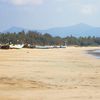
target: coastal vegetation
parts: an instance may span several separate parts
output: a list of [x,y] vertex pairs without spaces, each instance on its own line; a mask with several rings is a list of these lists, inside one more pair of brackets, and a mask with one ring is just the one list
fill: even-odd
[[0,36],[0,44],[24,44],[39,45],[64,45],[65,43],[70,46],[72,45],[81,46],[96,46],[100,45],[100,37],[94,37],[96,36],[90,37],[92,36],[86,37],[81,37],[67,36],[63,38],[58,36],[54,37],[51,35],[47,33],[43,34],[35,31],[30,31],[26,32],[22,31],[23,32],[15,33],[1,33]]

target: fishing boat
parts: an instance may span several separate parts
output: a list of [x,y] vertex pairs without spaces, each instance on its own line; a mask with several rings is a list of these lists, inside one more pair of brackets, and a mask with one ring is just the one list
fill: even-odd
[[46,46],[37,46],[36,44],[35,48],[38,49],[50,49]]
[[8,45],[0,45],[0,49],[9,49],[11,47]]
[[18,44],[14,45],[13,44],[9,45],[10,49],[20,49],[24,47],[24,44]]

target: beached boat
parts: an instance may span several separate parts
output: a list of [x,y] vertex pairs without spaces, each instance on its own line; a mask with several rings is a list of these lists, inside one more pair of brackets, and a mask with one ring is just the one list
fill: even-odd
[[8,45],[0,45],[0,49],[9,49],[11,47]]
[[60,48],[66,48],[66,46],[61,45]]
[[35,48],[38,49],[50,49],[46,46],[37,46],[36,44]]
[[36,44],[35,48],[40,49],[47,49],[60,48],[66,48],[66,46],[47,46],[49,45],[45,46],[37,46]]
[[20,45],[21,44],[14,45],[13,44],[9,45],[10,47],[10,49],[20,49],[24,47],[24,44]]

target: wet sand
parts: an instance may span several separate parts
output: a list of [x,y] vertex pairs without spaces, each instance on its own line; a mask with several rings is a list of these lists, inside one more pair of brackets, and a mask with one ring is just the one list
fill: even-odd
[[90,50],[99,49],[99,47],[69,47],[65,49],[28,49],[8,50],[0,50],[0,100],[100,100],[100,59],[96,59],[92,56],[87,54],[85,50]]
[[93,50],[89,50],[87,51],[89,55],[90,54],[94,56],[99,59],[100,59],[100,49],[97,49]]

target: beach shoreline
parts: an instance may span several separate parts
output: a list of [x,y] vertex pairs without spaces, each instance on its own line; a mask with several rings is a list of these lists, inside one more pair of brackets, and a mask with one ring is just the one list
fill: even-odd
[[93,50],[87,50],[87,53],[92,55],[98,59],[100,59],[100,49],[95,49]]
[[85,100],[99,100],[100,98],[100,77],[99,79],[100,73],[100,60],[99,60],[94,57],[90,56],[83,52],[90,50],[95,50],[100,48],[98,47],[66,47],[68,48],[50,49],[22,49],[0,50],[0,100]]

